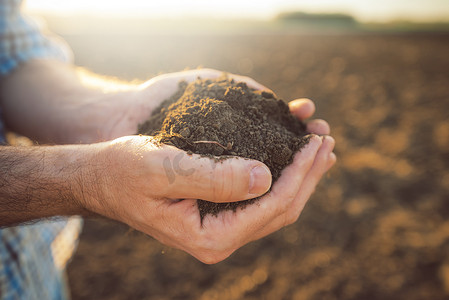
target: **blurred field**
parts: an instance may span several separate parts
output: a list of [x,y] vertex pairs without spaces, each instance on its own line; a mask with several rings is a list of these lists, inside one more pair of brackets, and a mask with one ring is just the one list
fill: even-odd
[[205,66],[248,75],[271,88],[285,100],[303,97],[311,97],[317,103],[317,117],[328,119],[337,142],[336,152],[340,161],[321,183],[297,223],[261,240],[245,246],[224,262],[210,266],[202,264],[183,252],[167,248],[151,238],[107,220],[87,220],[77,253],[68,269],[73,299],[435,299],[449,299],[449,35],[343,35],[194,35],[188,36],[164,35],[111,35],[105,37],[93,35],[65,35],[76,55],[77,63],[98,72],[128,79],[145,79],[160,73]]

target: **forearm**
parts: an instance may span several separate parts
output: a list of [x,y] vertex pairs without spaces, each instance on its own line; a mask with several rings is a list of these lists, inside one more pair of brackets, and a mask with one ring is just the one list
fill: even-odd
[[0,226],[6,226],[36,219],[64,215],[75,215],[88,213],[83,209],[81,195],[86,192],[86,182],[95,180],[95,175],[86,170],[92,169],[87,167],[90,163],[85,148],[90,146],[50,146],[48,147],[0,147]]
[[8,128],[41,143],[54,143],[58,144],[77,143],[87,143],[115,138],[117,134],[111,136],[111,132],[116,133],[115,127],[121,126],[124,135],[135,133],[136,124],[123,124],[124,115],[128,114],[133,107],[126,105],[127,100],[135,96],[136,85],[108,82],[98,79],[90,84],[85,80],[86,74],[80,74],[75,67],[55,61],[47,60],[36,60],[24,64],[11,74],[0,81],[0,102],[5,122]]

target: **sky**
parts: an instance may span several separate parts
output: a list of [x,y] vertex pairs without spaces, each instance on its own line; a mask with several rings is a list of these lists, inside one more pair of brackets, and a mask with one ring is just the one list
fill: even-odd
[[279,12],[293,10],[315,13],[347,13],[351,14],[361,21],[373,22],[383,22],[398,19],[422,22],[433,21],[449,21],[449,0],[308,0],[228,0],[222,1],[212,0],[75,0],[26,0],[25,5],[26,9],[32,13],[39,14],[57,14],[61,15],[80,14],[123,16],[133,16],[157,18],[178,18],[184,16],[189,17],[194,16],[218,18],[236,18],[269,19],[275,17]]

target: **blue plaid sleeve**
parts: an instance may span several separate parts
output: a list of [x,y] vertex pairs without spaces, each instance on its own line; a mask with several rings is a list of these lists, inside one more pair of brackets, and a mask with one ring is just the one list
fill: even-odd
[[[68,299],[69,295],[65,277],[65,266],[75,249],[82,224],[82,220],[76,216],[71,218],[60,218],[56,221],[42,220],[32,224],[6,228],[0,228],[0,300],[31,299],[52,299],[57,300]],[[0,0],[0,76],[8,74],[22,63],[35,58],[51,58],[69,62],[72,58],[71,52],[67,46],[61,41],[47,33],[43,33],[42,29],[33,21],[20,14],[21,0]],[[0,117],[0,147],[4,142],[3,127]]]
[[43,220],[33,224],[0,229],[0,300],[33,299],[60,300],[69,299],[69,291],[66,280],[65,266],[75,249],[82,223],[80,218],[74,217],[68,219],[63,217],[58,220]]
[[[0,146],[4,145],[6,144],[5,139],[4,133],[3,124],[0,118]],[[0,117],[1,115],[1,109],[0,111]]]
[[67,45],[63,40],[48,32],[34,20],[25,16],[20,12],[20,8],[22,0],[0,0],[0,76],[8,74],[22,63],[35,58],[51,58],[66,61],[72,61],[72,53]]

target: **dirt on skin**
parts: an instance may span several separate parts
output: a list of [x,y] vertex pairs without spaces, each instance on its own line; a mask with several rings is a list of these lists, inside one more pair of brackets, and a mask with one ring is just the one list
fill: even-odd
[[[156,137],[160,143],[172,145],[184,150],[193,153],[215,157],[237,156],[261,161],[267,165],[271,171],[274,182],[279,178],[282,170],[292,162],[294,153],[301,149],[310,140],[305,130],[305,125],[291,114],[287,104],[271,93],[264,91],[257,91],[248,87],[244,82],[237,82],[224,76],[215,80],[197,78],[193,83],[180,82],[178,91],[171,97],[163,102],[147,121],[139,127],[138,133]],[[202,200],[198,200],[198,206],[201,218],[208,214],[216,215],[223,210],[234,210],[238,207],[244,207],[258,198],[230,203],[215,203]]]

